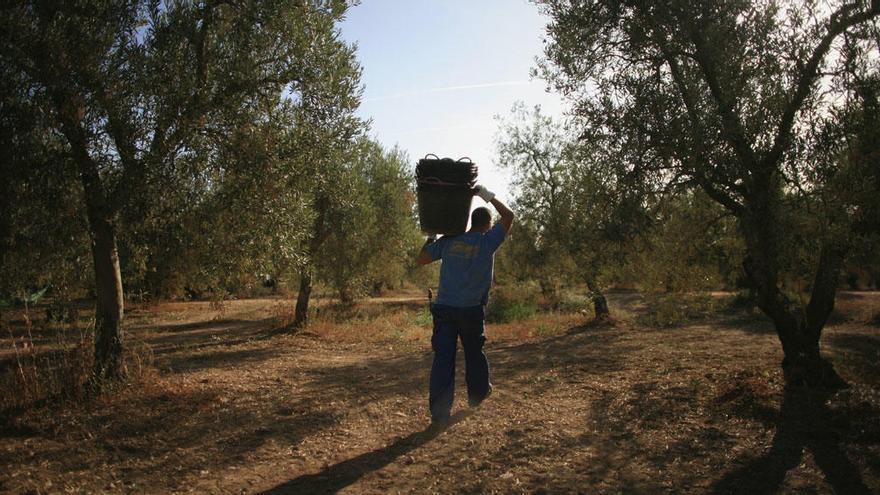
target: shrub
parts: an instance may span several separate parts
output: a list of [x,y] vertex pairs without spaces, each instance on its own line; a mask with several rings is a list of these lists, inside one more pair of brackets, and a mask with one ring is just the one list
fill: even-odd
[[487,308],[486,321],[492,323],[502,323],[520,320],[528,318],[532,316],[538,312],[538,307],[535,301],[537,300],[536,294],[527,286],[516,286],[500,288],[493,293]]
[[750,290],[739,290],[729,301],[728,305],[732,308],[742,308],[749,309],[755,307],[757,303],[755,296]]
[[556,310],[562,313],[576,313],[585,310],[592,310],[592,303],[588,300],[587,296],[582,294],[580,295],[568,292],[561,297],[557,305]]
[[653,294],[646,296],[647,312],[640,318],[640,322],[647,326],[662,328],[672,327],[705,317],[715,312],[717,304],[714,298],[708,294],[674,293]]
[[428,308],[424,308],[418,312],[415,316],[414,320],[414,324],[421,327],[431,327],[433,324],[433,318],[431,313]]

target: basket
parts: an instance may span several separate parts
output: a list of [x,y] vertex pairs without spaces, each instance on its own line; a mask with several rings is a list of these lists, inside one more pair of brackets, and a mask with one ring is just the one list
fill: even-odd
[[429,234],[458,235],[466,231],[477,175],[477,166],[468,158],[463,158],[456,161],[449,158],[440,159],[434,155],[428,155],[417,163],[416,172],[418,207],[420,226],[422,231]]

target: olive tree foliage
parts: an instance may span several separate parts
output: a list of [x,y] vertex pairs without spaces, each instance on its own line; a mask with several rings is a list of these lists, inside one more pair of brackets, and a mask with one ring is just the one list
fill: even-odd
[[877,193],[880,189],[880,150],[876,145],[880,140],[880,78],[876,74],[859,82],[861,96],[858,102],[842,115],[845,126],[838,131],[851,139],[831,140],[840,145],[839,148],[829,150],[831,156],[839,158],[844,170],[838,191],[851,198],[850,202],[853,207],[856,220],[856,234],[853,262],[867,270],[867,282],[872,283],[874,289],[880,289],[880,197]]
[[[229,131],[226,142],[217,145],[218,160],[224,165],[212,169],[210,180],[212,186],[184,223],[184,235],[191,250],[179,258],[180,264],[199,271],[183,280],[195,294],[206,290],[221,298],[224,294],[247,294],[267,279],[277,284],[294,278],[304,257],[301,246],[308,236],[312,218],[309,202],[313,170],[302,158],[304,144],[300,142],[306,124],[299,122],[301,110],[289,101],[283,100],[265,111],[263,121]],[[168,270],[172,277],[178,270]]]
[[385,149],[377,142],[361,135],[338,153],[338,161],[331,163],[333,181],[326,181],[313,194],[314,226],[305,242],[306,257],[301,267],[300,285],[293,327],[299,329],[308,323],[310,297],[315,282],[321,282],[335,291],[341,302],[350,303],[356,298],[367,294],[378,295],[385,289],[399,285],[408,274],[407,267],[413,261],[411,246],[417,243],[420,236],[414,216],[414,203],[413,178],[406,154],[397,148]]
[[12,300],[26,300],[30,294],[52,284],[58,294],[68,295],[74,289],[87,285],[90,277],[82,268],[89,265],[89,250],[88,227],[82,215],[82,194],[77,186],[75,173],[72,168],[57,170],[57,162],[66,160],[59,150],[41,146],[29,137],[21,138],[17,120],[28,120],[27,109],[14,106],[6,96],[11,93],[0,87],[3,100],[0,104],[0,147],[4,154],[0,164],[0,274],[0,307]]
[[524,231],[523,241],[528,237],[533,246],[515,250],[524,254],[523,263],[534,267],[534,275],[540,283],[545,294],[568,282],[579,282],[587,285],[597,318],[608,317],[608,309],[603,292],[609,264],[616,263],[622,248],[647,218],[644,206],[635,191],[642,188],[631,183],[633,178],[613,173],[617,163],[599,147],[580,142],[569,126],[542,113],[538,106],[530,109],[521,103],[516,103],[509,117],[499,119],[498,153],[500,164],[512,171],[516,196],[514,204]]
[[[734,216],[745,247],[744,271],[756,294],[758,306],[774,323],[785,354],[782,366],[788,383],[821,386],[842,384],[839,376],[819,352],[819,337],[833,307],[842,262],[864,220],[856,194],[834,194],[836,181],[845,181],[848,156],[863,162],[878,141],[859,140],[857,131],[839,134],[838,150],[819,160],[823,130],[838,120],[844,107],[869,108],[871,99],[854,81],[877,73],[877,19],[880,14],[880,1],[837,2],[756,0],[692,1],[547,0],[539,2],[550,21],[542,74],[573,103],[572,111],[584,128],[582,139],[602,139],[622,155],[629,170],[639,170],[663,191],[686,187],[699,188]],[[807,248],[810,277],[802,294],[787,284],[796,249]],[[812,205],[810,225],[795,221],[797,212],[805,205]]]
[[361,248],[362,271],[357,280],[358,292],[379,295],[385,290],[400,286],[406,277],[408,268],[414,264],[411,248],[417,246],[422,237],[414,214],[416,201],[413,170],[407,153],[397,147],[386,149],[374,142],[364,141],[360,147],[355,165],[365,192],[363,209],[369,211],[368,219],[355,227],[366,232],[366,241]]
[[[4,87],[3,110],[4,140],[12,141],[14,176],[30,184],[37,162],[52,179],[70,181],[58,186],[64,191],[80,189],[81,214],[86,220],[96,300],[95,331],[95,375],[97,379],[119,376],[123,334],[123,286],[119,241],[128,226],[133,236],[124,243],[122,253],[143,261],[140,266],[128,265],[126,274],[143,272],[163,246],[148,241],[173,224],[172,235],[208,227],[204,217],[187,211],[191,205],[205,209],[212,198],[235,195],[236,188],[265,191],[259,173],[271,163],[278,166],[270,176],[279,179],[305,163],[302,154],[273,145],[244,145],[260,135],[265,138],[282,95],[290,95],[311,128],[337,116],[334,106],[351,106],[359,97],[349,83],[358,76],[350,46],[341,41],[334,25],[349,7],[346,1],[272,2],[217,0],[163,2],[94,0],[71,2],[37,1],[5,3],[0,14],[0,66]],[[232,215],[228,199],[214,206]],[[251,159],[268,150],[264,160],[253,168]],[[168,245],[190,247],[189,241],[176,239]],[[20,203],[11,208],[29,222]],[[230,145],[231,141],[244,146],[244,155]],[[63,240],[46,236],[41,240],[57,244]],[[49,201],[43,204],[51,213],[56,205]]]
[[350,302],[356,297],[367,294],[378,295],[385,289],[398,286],[404,278],[409,255],[409,246],[418,242],[419,233],[412,215],[414,203],[413,178],[406,154],[396,148],[385,150],[376,142],[362,137],[348,155],[345,165],[346,173],[341,182],[342,190],[340,195],[334,199],[333,227],[321,256],[316,260],[321,278],[334,288],[343,302]]
[[650,228],[636,236],[625,255],[626,260],[624,272],[650,296],[661,293],[675,294],[690,300],[694,292],[738,287],[741,283],[742,244],[737,234],[735,222],[726,211],[699,189],[685,189],[665,197],[652,208]]

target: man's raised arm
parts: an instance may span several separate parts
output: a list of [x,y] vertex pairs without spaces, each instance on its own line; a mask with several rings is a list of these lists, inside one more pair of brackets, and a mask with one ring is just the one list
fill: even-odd
[[500,216],[499,224],[500,222],[507,233],[512,227],[515,216],[513,211],[505,204],[497,198],[495,194],[484,187],[485,186],[479,185],[477,191],[477,195],[487,202],[492,204]]

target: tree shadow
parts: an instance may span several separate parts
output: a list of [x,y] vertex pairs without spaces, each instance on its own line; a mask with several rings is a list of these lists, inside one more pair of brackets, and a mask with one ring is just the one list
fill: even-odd
[[728,306],[717,311],[713,319],[711,320],[713,324],[727,327],[731,327],[743,332],[756,335],[776,335],[776,329],[771,320],[758,309],[747,307]]
[[221,346],[227,347],[250,342],[263,341],[291,331],[287,328],[277,326],[273,317],[256,320],[246,320],[232,319],[203,321],[179,325],[168,325],[152,327],[158,334],[140,337],[139,340],[149,345],[153,353],[157,355],[172,354],[182,351],[190,351]]
[[880,340],[878,336],[866,334],[840,333],[829,333],[827,337],[827,348],[840,355],[841,359],[835,359],[835,366],[840,366],[851,369],[854,373],[857,373],[864,382],[873,386],[880,384],[880,369],[874,364],[880,362]]
[[[230,400],[222,402],[224,394],[212,389],[181,393],[157,389],[124,401],[118,401],[100,409],[85,410],[79,418],[81,425],[63,435],[84,435],[76,455],[71,454],[71,444],[63,441],[41,442],[40,439],[53,440],[62,435],[55,426],[38,419],[31,425],[26,421],[17,428],[0,427],[0,442],[14,438],[18,445],[32,439],[45,444],[38,452],[39,461],[53,465],[59,472],[75,474],[93,471],[103,472],[109,464],[122,471],[126,480],[142,487],[151,487],[150,491],[169,492],[185,489],[188,478],[206,469],[222,472],[231,466],[239,466],[251,461],[253,453],[258,451],[270,441],[296,446],[309,436],[338,424],[339,416],[333,412],[318,410],[316,397],[308,397],[255,407],[252,402],[245,400]],[[31,464],[24,449],[19,449],[8,462],[23,466]]]
[[[580,326],[571,328],[568,333],[532,342],[518,343],[504,342],[487,344],[485,350],[490,364],[493,381],[497,379],[501,389],[517,386],[525,386],[531,390],[538,386],[534,382],[535,377],[552,369],[560,370],[564,375],[567,369],[576,374],[598,375],[618,370],[622,367],[622,357],[634,347],[625,345],[612,345],[621,337],[618,331],[609,326],[591,327]],[[318,390],[331,391],[339,397],[368,397],[375,401],[411,392],[427,390],[428,377],[432,359],[431,350],[413,355],[376,356],[357,363],[324,368],[314,378],[314,385]],[[463,354],[459,346],[456,368],[459,372],[464,369]]]
[[[330,466],[318,473],[303,475],[261,493],[271,495],[313,493],[335,493],[350,485],[370,473],[381,469],[407,453],[416,449],[429,442],[441,434],[443,429],[432,425],[425,429],[400,438],[388,445],[379,449],[365,453]],[[468,411],[460,411],[452,415],[449,426],[461,421],[472,413]]]
[[268,348],[218,350],[196,354],[173,354],[169,357],[163,358],[162,363],[162,369],[172,373],[183,373],[206,369],[240,368],[244,366],[249,367],[255,367],[264,361],[282,354],[277,348],[272,347]]
[[226,337],[234,337],[236,342],[240,340],[257,337],[264,333],[271,324],[270,319],[262,320],[222,319],[220,320],[208,320],[191,323],[171,325],[158,325],[150,327],[152,335],[144,336],[143,340],[151,346],[156,353],[178,350],[182,347],[199,347],[203,344],[213,344]]
[[871,490],[866,485],[857,466],[850,461],[843,447],[838,429],[835,424],[835,416],[826,404],[833,392],[828,390],[811,390],[795,387],[786,387],[773,444],[768,452],[729,473],[713,486],[713,493],[720,494],[738,493],[761,494],[776,493],[780,488],[788,472],[799,465],[806,448],[810,451],[816,463],[835,493],[858,494],[870,494]]

